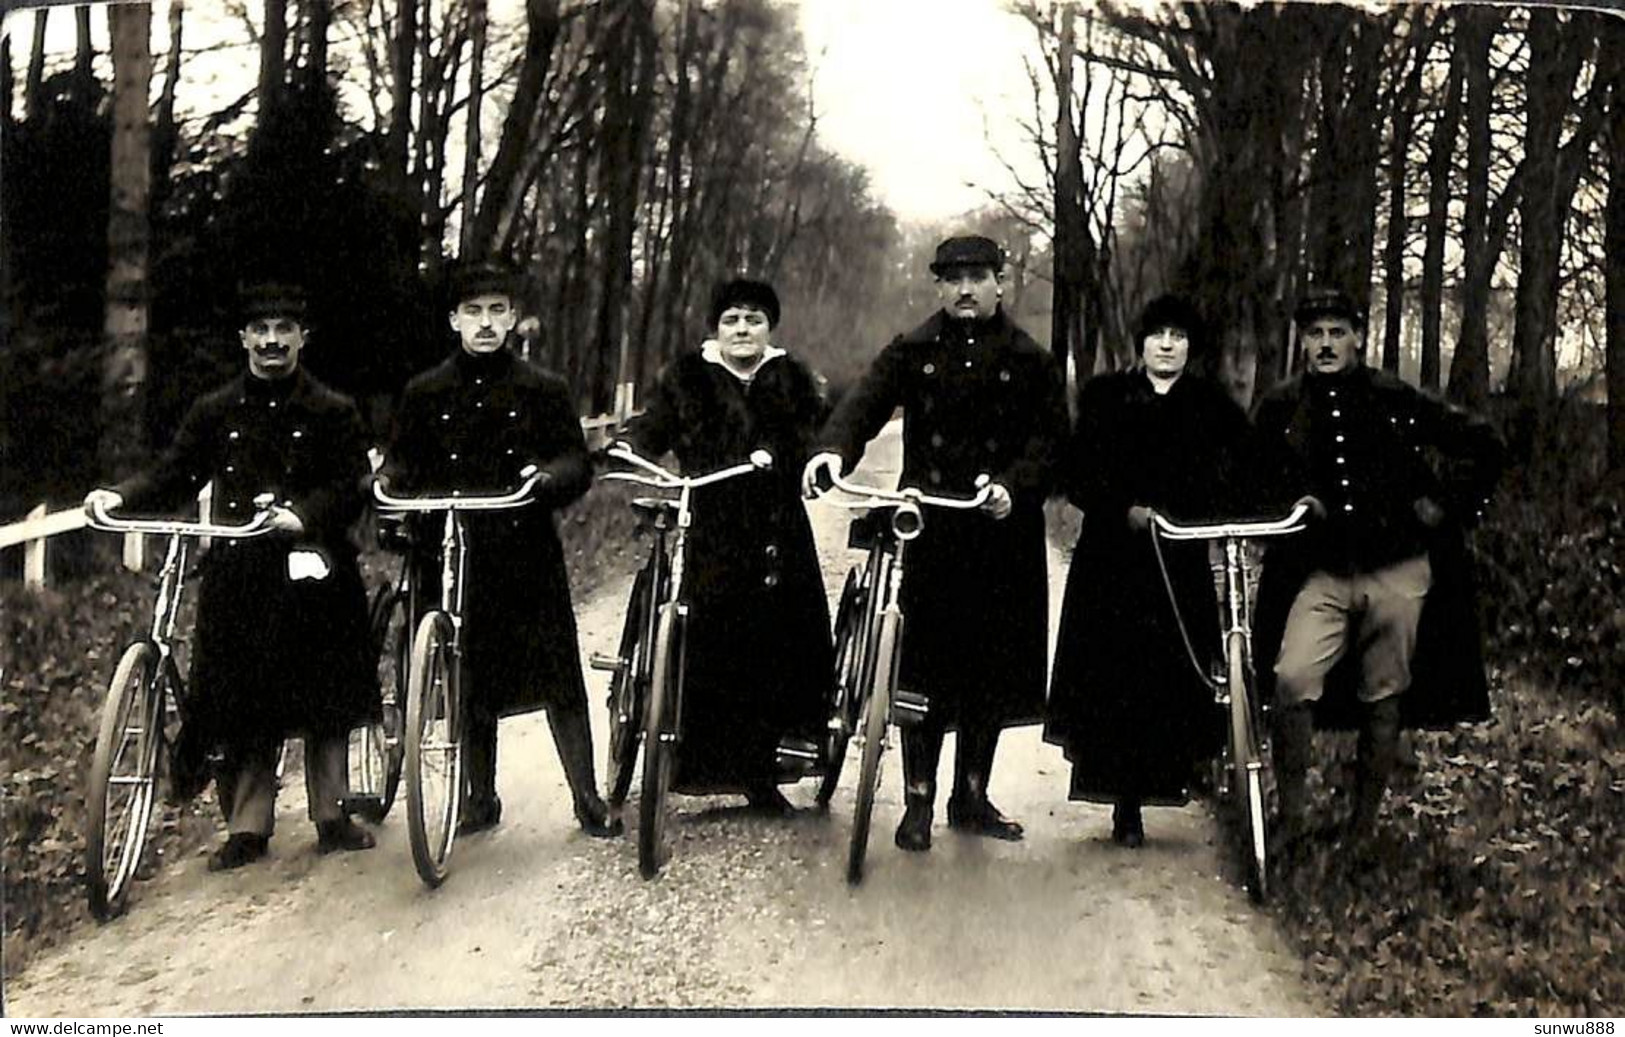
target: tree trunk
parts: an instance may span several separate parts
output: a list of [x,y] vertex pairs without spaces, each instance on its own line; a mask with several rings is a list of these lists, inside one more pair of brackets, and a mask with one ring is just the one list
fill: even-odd
[[1444,104],[1438,115],[1433,134],[1428,164],[1429,203],[1426,227],[1421,295],[1422,327],[1420,366],[1420,384],[1425,390],[1439,390],[1441,367],[1440,356],[1441,316],[1446,239],[1453,158],[1462,103],[1462,86],[1465,73],[1465,54],[1457,47],[1452,54]]
[[1389,218],[1384,254],[1385,313],[1381,363],[1383,370],[1396,374],[1400,371],[1402,327],[1405,297],[1404,253],[1408,232],[1405,174],[1409,161],[1416,109],[1429,46],[1417,47],[1412,57],[1412,64],[1403,86],[1396,94],[1393,108],[1391,154],[1388,172]]
[[259,103],[259,122],[262,127],[279,114],[283,87],[286,80],[287,0],[265,0],[265,22],[260,41],[260,65],[258,85]]
[[1513,366],[1508,385],[1523,408],[1540,418],[1549,413],[1556,396],[1555,350],[1561,243],[1568,214],[1558,206],[1558,142],[1582,59],[1582,50],[1573,32],[1565,32],[1554,9],[1538,8],[1531,11],[1528,30],[1530,53],[1526,91],[1525,177],[1520,208],[1520,227],[1541,231],[1521,233],[1513,350]]
[[181,66],[185,0],[170,0],[168,8],[168,30],[169,48],[166,58],[164,83],[160,96],[152,143],[151,200],[150,211],[155,226],[161,217],[169,195],[169,172],[178,142],[178,130],[175,118],[176,95]]
[[76,34],[76,48],[73,75],[73,91],[82,103],[88,103],[94,93],[95,79],[93,68],[94,52],[91,17],[91,8],[87,5],[80,5],[75,8]]
[[1625,474],[1625,22],[1610,17],[1604,30],[1604,44],[1599,67],[1613,70],[1609,101],[1607,162],[1609,170],[1609,189],[1606,212],[1605,260],[1606,308],[1606,361],[1608,448],[1609,471]]
[[385,152],[389,169],[405,181],[409,177],[410,163],[409,138],[411,123],[411,110],[416,49],[418,0],[399,0],[396,36],[392,42],[391,57],[392,77],[390,122],[386,139]]
[[25,117],[31,121],[38,119],[44,111],[46,99],[43,88],[46,32],[49,8],[40,8],[35,11],[33,27],[33,39],[25,86]]
[[1492,8],[1461,7],[1456,14],[1458,51],[1463,55],[1465,75],[1467,150],[1464,223],[1462,232],[1463,270],[1461,297],[1461,324],[1447,388],[1450,400],[1479,411],[1488,402],[1490,374],[1487,323],[1491,279],[1497,258],[1489,253],[1487,238],[1488,225],[1492,90],[1489,51],[1502,15]]
[[14,99],[15,87],[12,59],[11,38],[10,34],[4,34],[0,39],[0,125],[9,131],[13,123],[12,107]]
[[318,103],[327,89],[328,59],[328,35],[332,18],[332,0],[304,0],[302,7],[305,12],[305,29],[307,36],[304,84],[306,95],[311,103]]
[[147,372],[149,241],[150,133],[148,100],[152,71],[150,44],[150,6],[146,3],[112,5],[108,9],[114,76],[110,169],[109,258],[104,329],[106,353],[102,391],[102,455],[104,474],[115,477],[125,475],[141,461],[144,440],[141,403]]
[[534,146],[536,115],[561,29],[560,0],[526,0],[527,36],[513,98],[505,115],[498,146],[488,172],[481,204],[472,219],[474,228],[471,253],[486,254],[500,247],[520,214],[528,184],[523,174],[527,154]]
[[1070,361],[1075,364],[1075,379],[1080,388],[1093,373],[1093,357],[1085,357],[1081,332],[1082,257],[1078,238],[1086,233],[1080,201],[1083,193],[1080,142],[1073,116],[1073,60],[1076,49],[1074,24],[1075,4],[1063,4],[1055,68],[1055,86],[1058,104],[1056,123],[1057,154],[1053,188],[1054,236],[1053,240],[1052,349],[1064,372]]
[[469,30],[472,48],[469,76],[469,95],[465,111],[466,125],[464,164],[462,176],[462,213],[460,225],[460,253],[466,259],[474,256],[476,206],[481,145],[481,118],[484,56],[487,32],[486,0],[468,0]]

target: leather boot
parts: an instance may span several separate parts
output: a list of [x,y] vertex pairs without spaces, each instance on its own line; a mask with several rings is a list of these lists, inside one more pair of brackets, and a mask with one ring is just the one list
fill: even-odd
[[466,835],[492,828],[500,822],[501,806],[495,790],[496,760],[498,725],[497,718],[470,708],[463,733],[464,798],[457,830],[458,834]]
[[1357,771],[1354,808],[1350,826],[1351,842],[1357,861],[1368,864],[1373,857],[1378,813],[1393,770],[1397,754],[1399,731],[1399,702],[1396,696],[1371,704],[1367,708],[1359,735],[1357,751]]
[[625,827],[620,817],[613,816],[597,790],[592,752],[590,722],[583,700],[580,707],[550,708],[547,712],[549,725],[574,802],[574,814],[584,832],[592,837],[605,838],[621,835]]
[[1114,843],[1133,849],[1141,847],[1145,840],[1141,807],[1138,800],[1130,798],[1122,798],[1114,805],[1112,837]]
[[948,802],[948,823],[951,828],[971,834],[1009,841],[1020,841],[1025,835],[1020,823],[1003,815],[988,799],[987,788],[1000,731],[996,726],[962,724],[958,736],[955,766],[955,789]]
[[316,827],[318,832],[317,852],[324,855],[337,851],[355,851],[369,849],[375,846],[375,839],[372,834],[346,817],[338,820],[318,822]]
[[209,857],[207,866],[209,871],[233,870],[263,858],[268,851],[269,836],[246,833],[236,833],[229,836],[227,840]]
[[1274,716],[1273,758],[1276,773],[1280,812],[1280,834],[1284,843],[1290,844],[1301,840],[1307,830],[1307,801],[1306,778],[1312,744],[1313,722],[1310,705],[1300,704],[1279,709]]
[[935,790],[931,784],[919,787],[910,785],[905,796],[905,814],[896,831],[894,841],[898,848],[910,852],[922,852],[930,850]]

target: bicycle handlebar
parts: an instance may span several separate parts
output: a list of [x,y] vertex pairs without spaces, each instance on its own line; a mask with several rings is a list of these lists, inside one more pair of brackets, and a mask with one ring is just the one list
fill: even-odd
[[645,469],[647,474],[623,471],[607,472],[599,477],[604,480],[626,481],[661,489],[697,488],[753,472],[772,469],[773,457],[767,450],[759,449],[751,453],[749,461],[700,476],[688,477],[677,474],[654,462],[640,456],[627,444],[619,442],[610,447],[605,456]]
[[465,495],[460,491],[454,491],[448,496],[432,496],[398,497],[391,494],[376,480],[373,485],[373,495],[381,510],[392,512],[472,511],[483,510],[501,510],[517,508],[531,503],[534,489],[548,478],[549,474],[530,464],[520,473],[524,480],[513,492],[497,495]]
[[865,498],[861,501],[848,503],[844,506],[859,507],[872,506],[878,504],[899,504],[920,505],[961,510],[973,510],[985,504],[991,493],[991,477],[986,474],[979,475],[976,480],[978,491],[974,496],[967,498],[934,496],[914,488],[890,490],[848,482],[831,468],[830,473],[833,487],[854,496]]
[[192,536],[225,539],[247,539],[269,532],[274,496],[268,493],[259,495],[254,500],[257,513],[244,524],[230,525],[180,520],[157,520],[120,518],[112,516],[101,501],[92,502],[88,525],[99,530],[113,532]]
[[1242,522],[1230,522],[1201,525],[1187,525],[1174,522],[1157,512],[1151,511],[1152,528],[1167,538],[1174,540],[1202,540],[1232,538],[1264,538],[1300,532],[1305,526],[1309,508],[1304,503],[1298,503],[1288,515],[1280,519]]

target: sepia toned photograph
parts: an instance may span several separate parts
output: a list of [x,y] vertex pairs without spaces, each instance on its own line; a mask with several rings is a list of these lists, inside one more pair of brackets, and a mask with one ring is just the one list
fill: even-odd
[[8,1018],[717,1015],[1604,1019],[1625,1015],[1625,17],[1617,4],[1210,0],[5,0],[0,49],[0,871],[0,1004]]

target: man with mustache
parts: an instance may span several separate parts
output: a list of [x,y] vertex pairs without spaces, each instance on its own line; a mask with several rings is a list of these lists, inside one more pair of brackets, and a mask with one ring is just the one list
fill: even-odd
[[1283,819],[1289,839],[1302,834],[1312,726],[1356,726],[1359,732],[1356,788],[1348,841],[1355,860],[1367,864],[1377,858],[1376,817],[1394,765],[1401,725],[1434,726],[1487,716],[1487,699],[1462,530],[1476,521],[1499,473],[1500,441],[1487,425],[1384,372],[1364,366],[1365,322],[1363,311],[1342,291],[1308,292],[1293,315],[1308,367],[1302,374],[1273,389],[1258,405],[1257,430],[1265,473],[1282,501],[1305,498],[1315,516],[1308,531],[1272,547],[1261,588],[1255,642],[1257,659],[1274,659],[1275,758]]
[[[499,718],[545,708],[581,828],[592,836],[610,836],[620,831],[596,789],[589,716],[567,570],[552,513],[585,494],[593,471],[574,403],[563,380],[520,359],[507,346],[519,319],[515,274],[501,263],[485,261],[463,264],[452,273],[450,323],[460,346],[448,360],[412,380],[406,387],[380,478],[396,494],[497,494],[512,491],[530,464],[543,472],[534,503],[521,509],[465,515],[470,553],[464,627],[468,706],[464,735],[465,800],[459,831],[465,834],[495,827],[503,810],[495,789]],[[420,547],[432,550],[439,542],[439,528],[421,530]],[[424,579],[437,580],[438,563],[422,565]]]
[[972,496],[978,474],[992,476],[992,496],[978,512],[931,510],[925,517],[924,533],[911,546],[901,595],[908,626],[902,650],[900,689],[928,699],[927,716],[902,734],[907,806],[894,841],[905,851],[929,850],[939,760],[946,729],[957,726],[954,788],[948,803],[948,825],[972,835],[1021,840],[1023,826],[999,813],[987,796],[998,738],[1003,727],[1040,722],[1044,706],[1047,652],[1047,551],[1043,510],[1055,452],[1068,430],[1062,380],[1053,356],[1013,323],[1001,307],[1003,252],[986,236],[959,236],[940,243],[931,266],[942,308],[923,324],[891,342],[837,409],[819,437],[826,449],[808,461],[803,488],[810,494],[831,470],[850,471],[899,406],[904,416],[901,485],[943,495]]
[[94,489],[85,502],[136,511],[178,511],[212,481],[215,521],[238,524],[250,518],[259,494],[273,494],[272,533],[256,539],[219,542],[204,556],[186,722],[171,761],[172,796],[190,800],[208,783],[206,756],[212,748],[223,752],[216,778],[230,835],[209,859],[210,870],[235,869],[265,856],[273,827],[279,752],[285,737],[303,735],[308,811],[318,830],[318,853],[373,847],[372,834],[350,822],[341,805],[347,786],[347,742],[350,729],[377,718],[379,699],[368,634],[365,592],[348,530],[364,508],[361,483],[368,469],[364,428],[354,403],[307,374],[301,363],[310,338],[303,293],[286,285],[262,284],[243,292],[241,341],[248,371],[193,404],[170,446],[151,470],[112,489]]

